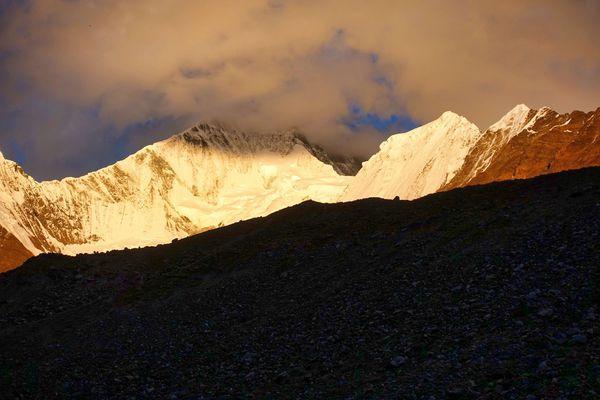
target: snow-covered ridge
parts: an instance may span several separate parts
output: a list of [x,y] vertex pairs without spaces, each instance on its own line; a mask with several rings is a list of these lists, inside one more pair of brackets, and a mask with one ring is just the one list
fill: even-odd
[[37,182],[25,174],[13,162],[2,160],[0,191],[0,223],[33,253],[57,251],[69,254],[156,244],[241,220],[264,215],[308,199],[324,202],[336,201],[350,178],[337,174],[332,166],[312,155],[320,149],[311,145],[296,132],[267,135],[258,135],[232,130],[216,125],[201,124],[168,139],[151,145],[112,165],[80,177],[42,182]]
[[[468,166],[468,172],[465,177],[460,173],[466,170],[464,168],[454,177],[454,181],[459,180],[466,182],[473,178],[476,175],[487,169],[491,163],[495,153],[509,142],[513,138],[529,126],[539,113],[523,104],[519,104],[512,109],[497,122],[489,127],[479,138],[477,142],[473,145],[464,161],[463,166]],[[449,180],[445,185],[450,184]]]
[[462,116],[449,111],[443,113],[439,118],[427,124],[405,133],[393,135],[380,145],[380,151],[370,158],[352,181],[342,196],[342,200],[346,201],[369,197],[393,198],[397,196],[403,199],[414,199],[436,191],[453,177],[454,173],[460,168],[468,152],[481,134],[479,128]]
[[489,131],[505,133],[508,138],[512,137],[522,131],[531,118],[531,109],[523,104],[518,104],[497,122],[488,128]]
[[413,199],[448,188],[463,186],[490,168],[496,154],[510,142],[527,135],[528,129],[562,127],[566,120],[554,118],[556,113],[548,108],[533,110],[522,104],[515,107],[484,132],[464,117],[448,110],[435,120],[409,132],[393,135],[380,145],[380,150],[365,162],[356,176],[344,176],[352,167],[354,160],[332,157],[321,148],[312,144],[295,129],[268,135],[259,135],[236,130],[221,124],[199,124],[165,140],[150,145],[114,164],[80,177],[36,183],[15,163],[0,156],[0,225],[15,237],[33,254],[52,251],[69,254],[158,244],[216,227],[267,214],[309,199],[322,202],[346,201],[369,197]]

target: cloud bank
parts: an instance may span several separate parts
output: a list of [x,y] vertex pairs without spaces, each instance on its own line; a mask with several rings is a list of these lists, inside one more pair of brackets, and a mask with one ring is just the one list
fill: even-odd
[[206,1],[160,0],[137,1],[89,0],[34,0],[26,2],[4,1],[0,14],[0,149],[19,161],[36,177],[46,178],[80,174],[116,160],[145,144],[167,136],[199,120],[221,119],[245,129],[265,131],[297,126],[323,145],[364,156],[371,154],[388,131],[401,130],[431,120],[449,108],[485,128],[518,102],[535,107],[548,105],[560,111],[596,108],[600,103],[600,1],[547,1],[509,2],[485,1],[310,1]]

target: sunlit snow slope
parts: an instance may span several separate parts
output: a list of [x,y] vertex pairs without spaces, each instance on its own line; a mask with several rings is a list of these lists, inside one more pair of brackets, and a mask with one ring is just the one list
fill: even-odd
[[201,124],[171,138],[151,145],[115,164],[81,177],[39,183],[24,173],[18,165],[11,161],[0,158],[0,224],[11,238],[15,237],[32,254],[51,251],[70,254],[158,244],[215,227],[266,214],[308,199],[324,202],[337,201],[350,177],[338,175],[322,149],[311,145],[301,136],[293,131],[270,135],[254,135],[214,125]]
[[370,158],[351,182],[341,199],[346,201],[370,197],[393,198],[397,196],[401,199],[414,199],[436,191],[450,180],[462,165],[466,156],[481,134],[479,129],[465,118],[451,112],[445,112],[437,119],[410,132],[394,135],[380,145],[380,151]]

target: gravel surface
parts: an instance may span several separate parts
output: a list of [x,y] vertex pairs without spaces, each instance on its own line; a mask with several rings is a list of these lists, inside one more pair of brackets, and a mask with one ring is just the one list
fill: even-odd
[[600,199],[600,167],[523,180],[462,189],[436,194],[411,202],[374,199],[329,205],[307,202],[266,217],[247,221],[158,247],[80,256],[41,255],[10,272],[0,275],[0,398],[236,399],[240,398],[305,399],[591,399],[600,397],[599,287]]

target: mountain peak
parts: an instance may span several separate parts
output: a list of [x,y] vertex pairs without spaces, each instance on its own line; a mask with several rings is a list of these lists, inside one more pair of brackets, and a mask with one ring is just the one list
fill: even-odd
[[452,111],[445,111],[445,112],[441,114],[441,116],[437,119],[448,120],[453,120],[466,119],[466,118]]
[[[293,132],[262,134],[226,128],[223,124],[201,123],[167,139],[153,144],[112,165],[77,178],[37,182],[25,175],[14,162],[0,160],[0,224],[32,254],[43,252],[58,252],[70,254],[158,244],[243,219],[255,218],[309,199],[321,202],[334,202],[346,187],[349,178],[339,175],[342,167],[322,150],[297,137]],[[0,231],[0,249],[8,237]],[[6,223],[3,216],[10,216]]]
[[524,104],[518,104],[501,118],[499,121],[489,127],[487,131],[498,132],[503,132],[507,133],[507,138],[510,138],[522,131],[536,113],[536,111],[531,109]]
[[526,122],[522,127],[521,129],[528,129],[532,127],[536,122],[536,121],[545,117],[549,114],[556,113],[553,109],[547,106],[544,106],[537,110],[531,110],[529,114],[528,113],[529,117]]
[[174,136],[193,142],[196,142],[192,139],[204,138],[205,139],[216,136],[221,136],[226,133],[232,133],[237,132],[233,128],[226,126],[222,123],[210,122],[201,122]]
[[519,113],[523,112],[527,112],[531,110],[526,104],[520,103],[522,104],[518,104],[511,109],[506,115]]
[[222,122],[219,121],[215,122],[203,122],[199,123],[179,134],[174,137],[199,145],[206,146],[210,144],[222,147],[228,147],[235,143],[247,142],[250,143],[284,142],[289,142],[294,138],[300,135],[294,130],[290,130],[264,134],[255,132],[238,130],[232,126]]
[[449,129],[444,129],[444,131],[451,132],[455,129],[450,129],[450,127],[467,126],[476,128],[477,131],[479,128],[465,117],[456,113],[452,111],[445,111],[440,117],[426,125],[430,124],[435,127],[445,127]]
[[538,119],[546,116],[549,114],[554,114],[558,115],[558,114],[555,110],[548,106],[544,106],[540,108],[535,115],[535,119]]
[[237,132],[238,130],[233,126],[223,121],[217,120],[211,120],[210,122],[206,121],[201,121],[189,129],[189,131],[198,132],[204,132],[208,134],[212,134],[222,132]]
[[269,152],[287,156],[297,146],[301,146],[313,156],[323,163],[331,165],[336,172],[341,175],[355,175],[360,167],[360,161],[352,157],[347,157],[330,153],[316,144],[311,142],[298,128],[294,127],[284,130],[267,133],[259,133],[255,131],[242,131],[222,122],[202,122],[172,137],[166,141],[175,146],[184,144],[202,148],[212,149],[231,154],[255,154]]
[[435,192],[450,179],[461,166],[469,150],[481,135],[480,129],[466,118],[450,111],[446,111],[438,119],[407,132],[390,136],[380,147],[380,151],[371,157],[363,166],[342,196],[342,200],[346,201],[369,197],[412,199]]
[[201,122],[182,132],[171,138],[173,142],[183,142],[194,146],[206,148],[217,148],[223,150],[243,153],[261,148],[267,140],[264,135],[256,134],[240,131],[223,123],[217,122]]

